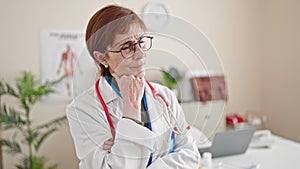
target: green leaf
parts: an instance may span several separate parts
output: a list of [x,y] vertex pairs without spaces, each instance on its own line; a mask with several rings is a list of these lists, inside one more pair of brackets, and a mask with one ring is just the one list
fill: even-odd
[[32,159],[32,163],[30,168],[29,164],[30,166],[30,161],[29,157],[25,157],[21,162],[22,163],[15,166],[19,169],[47,169],[45,168],[50,169],[57,169],[58,165],[56,164],[52,165],[48,167],[46,167],[46,165],[47,159],[43,156],[33,156]]
[[26,140],[25,144],[26,142],[28,145],[28,143],[32,144],[34,141],[35,140],[37,139],[40,134],[38,131],[34,131],[32,132],[28,133],[30,132],[26,132],[25,137],[25,142]]
[[35,157],[37,156],[33,157],[32,165],[32,169],[45,169],[45,165],[46,159],[45,157]]
[[53,89],[54,85],[55,85],[61,82],[66,76],[64,76],[66,75],[62,76],[58,79],[53,81],[46,81],[43,85],[39,86],[39,87],[36,92],[41,96],[45,96],[51,93],[52,93],[56,92]]
[[5,94],[6,94],[6,91],[4,86],[2,82],[0,82],[0,97]]
[[58,168],[58,164],[56,164],[49,166],[48,169],[57,169]]
[[17,164],[16,167],[19,169],[29,169],[30,167],[29,168],[30,162],[28,161],[30,161],[28,157],[26,157],[22,159],[21,164]]
[[[20,169],[32,169],[32,165],[33,161],[31,164],[30,160],[31,161],[29,156],[25,156],[21,161],[21,163],[16,165],[17,168]],[[34,156],[33,158],[32,156],[32,162],[33,160]]]
[[22,151],[21,152],[21,148],[19,144],[19,143],[14,140],[10,141],[12,140],[1,139],[0,141],[0,145],[7,147],[7,152],[13,154],[21,153]]
[[59,83],[64,79],[66,78],[66,75],[64,75],[62,76],[56,80],[49,82],[51,81],[47,81],[45,84],[46,86],[50,86],[51,87]]
[[8,94],[15,97],[19,97],[18,96],[13,88],[13,87],[8,84],[6,84],[6,88],[7,92],[6,90],[7,94]]
[[30,112],[30,106],[29,105],[24,98],[20,98],[22,99],[20,100],[22,108],[24,109],[26,113]]
[[52,120],[51,121],[36,127],[34,130],[34,131],[38,131],[42,130],[47,129],[42,135],[39,135],[39,139],[35,142],[34,146],[36,151],[38,151],[41,145],[47,137],[51,135],[51,134],[59,129],[57,128],[63,125],[67,122],[67,120],[66,116],[63,116]]
[[41,145],[48,136],[49,136],[54,132],[58,130],[58,128],[53,128],[49,130],[42,134],[34,145],[35,150],[38,151]]
[[21,113],[12,108],[6,108],[8,107],[4,104],[0,110],[0,122],[5,130],[16,127],[24,126],[26,123],[26,121],[22,118]]
[[166,86],[171,89],[175,87],[177,83],[177,82],[168,72],[164,71],[163,72],[163,79],[165,83]]
[[164,70],[162,70],[163,76],[163,80],[165,84],[168,88],[172,89],[177,85],[179,81],[181,81],[183,77],[175,67],[171,67],[168,71]]
[[65,124],[66,124],[67,120],[66,116],[63,116],[52,120],[51,121],[44,124],[40,125],[35,128],[35,130],[37,130],[45,128],[51,128],[61,126]]
[[4,85],[1,81],[0,83],[0,96],[7,94],[11,96],[18,97],[18,95],[14,89],[13,88],[13,87],[6,83]]
[[28,107],[28,105],[26,106],[24,105],[29,104],[33,105],[34,104],[41,99],[42,96],[45,96],[56,91],[53,90],[53,86],[61,82],[65,77],[66,76],[63,76],[56,80],[52,81],[46,81],[44,84],[40,85],[36,80],[31,72],[23,72],[23,76],[22,77],[17,79],[17,86],[20,94],[23,101],[23,105],[24,107]]
[[19,164],[16,165],[17,169],[27,169],[27,168]]
[[21,98],[22,99],[29,103],[33,103],[32,102],[34,95],[34,91],[38,83],[35,79],[34,76],[31,72],[23,72],[23,76],[22,77],[17,79],[17,84]]

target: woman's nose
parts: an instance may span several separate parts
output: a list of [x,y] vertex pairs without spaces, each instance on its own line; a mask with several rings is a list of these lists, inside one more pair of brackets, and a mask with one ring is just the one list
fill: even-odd
[[133,59],[140,59],[144,57],[145,57],[145,52],[138,44],[136,45],[135,46],[135,52],[133,56]]

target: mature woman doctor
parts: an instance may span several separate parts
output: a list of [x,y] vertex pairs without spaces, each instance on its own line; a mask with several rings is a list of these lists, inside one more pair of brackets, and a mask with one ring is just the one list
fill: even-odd
[[189,127],[185,120],[183,112],[175,97],[169,89],[158,84],[150,83],[144,79],[145,72],[144,67],[146,56],[146,51],[151,48],[153,37],[145,34],[146,29],[144,24],[140,18],[132,11],[126,8],[115,6],[107,6],[96,12],[89,21],[86,31],[86,42],[88,50],[98,67],[101,76],[97,81],[94,86],[73,100],[67,107],[67,115],[76,150],[76,153],[80,161],[80,169],[194,169],[198,168],[200,157],[194,141],[189,131]]

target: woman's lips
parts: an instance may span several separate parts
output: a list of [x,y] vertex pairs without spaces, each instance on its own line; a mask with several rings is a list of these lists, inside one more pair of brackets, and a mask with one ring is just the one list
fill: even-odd
[[129,67],[131,68],[135,68],[133,69],[140,68],[144,67],[145,63],[146,62],[142,62],[138,63],[138,64],[133,66],[133,65]]
[[141,65],[130,67],[135,69],[139,68],[143,68],[144,64]]

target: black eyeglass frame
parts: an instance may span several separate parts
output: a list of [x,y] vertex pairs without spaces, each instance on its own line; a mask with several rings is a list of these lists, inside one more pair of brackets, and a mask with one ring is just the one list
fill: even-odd
[[[135,54],[136,50],[136,45],[138,44],[140,48],[144,51],[149,51],[147,50],[151,49],[152,45],[152,41],[154,37],[152,36],[141,36],[137,42],[133,43],[130,44],[133,44],[128,47],[123,47],[119,50],[116,51],[112,50],[106,51],[108,52],[117,53],[121,53],[122,57],[126,59],[126,58],[130,58],[131,57]],[[143,49],[141,46],[141,42],[139,41],[143,38],[149,38],[150,40],[150,47],[148,49],[144,50]],[[125,57],[122,52],[123,50],[127,50],[128,48],[132,47],[133,47],[133,52],[131,56],[129,56]]]

